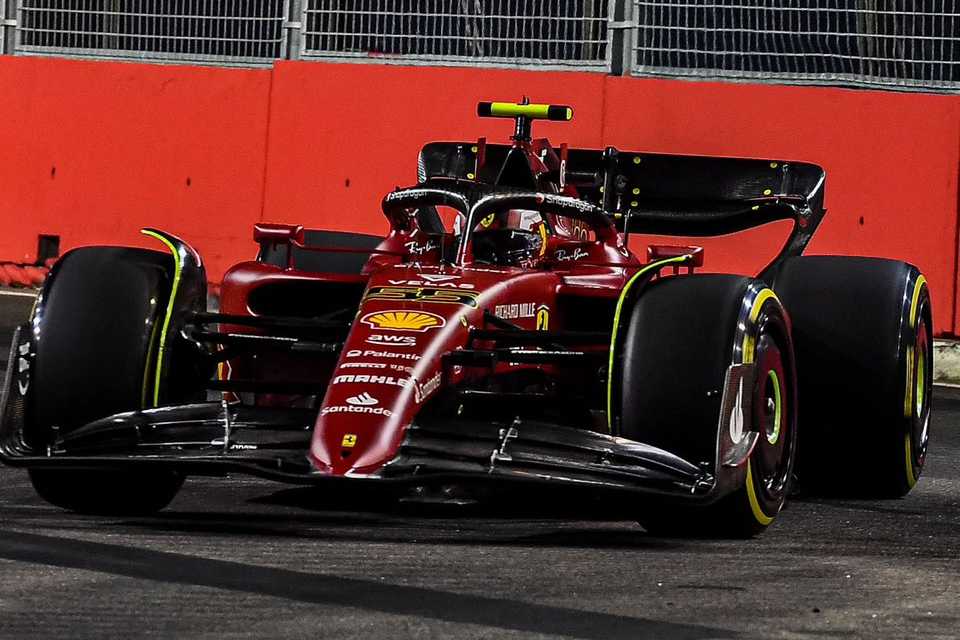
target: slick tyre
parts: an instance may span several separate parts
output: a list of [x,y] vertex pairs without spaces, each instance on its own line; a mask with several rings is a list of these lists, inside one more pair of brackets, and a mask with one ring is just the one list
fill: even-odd
[[911,491],[922,471],[929,441],[933,350],[931,300],[925,278],[915,267],[899,261],[851,257],[815,256],[792,258],[785,263],[775,281],[775,288],[792,317],[797,353],[798,382],[803,404],[801,418],[805,437],[798,464],[800,491],[813,494],[858,497],[900,497]]
[[[96,419],[146,406],[160,329],[171,285],[171,256],[163,253],[139,249],[112,247],[94,247],[72,250],[57,263],[42,292],[32,321],[36,335],[36,354],[26,416],[25,434],[32,448],[42,450],[55,443],[56,438]],[[184,479],[166,470],[144,470],[125,472],[31,470],[31,480],[39,495],[56,506],[87,513],[143,513],[163,508],[172,499]]]
[[172,471],[151,469],[119,472],[103,471],[31,469],[29,473],[30,480],[38,495],[50,504],[79,513],[92,515],[131,516],[149,515],[166,507],[174,498],[184,482],[184,476]]
[[797,450],[796,405],[796,376],[789,320],[773,292],[756,280],[728,275],[699,275],[661,279],[650,286],[633,306],[622,345],[620,434],[627,438],[661,447],[690,461],[714,467],[726,372],[732,364],[754,364],[755,374],[750,394],[752,413],[748,421],[759,432],[754,449],[740,471],[741,483],[732,493],[707,506],[654,505],[643,510],[638,520],[651,533],[687,537],[750,537],[764,531],[779,513],[789,492]]

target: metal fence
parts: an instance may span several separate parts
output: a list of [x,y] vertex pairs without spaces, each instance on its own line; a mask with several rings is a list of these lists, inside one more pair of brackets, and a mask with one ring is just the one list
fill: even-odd
[[19,0],[17,4],[17,53],[76,55],[88,57],[129,58],[194,62],[244,63],[267,63],[286,56],[285,25],[289,0],[269,0],[256,2],[241,0]]
[[517,66],[559,66],[609,70],[609,0],[310,0],[304,4],[303,21],[303,57],[345,58],[410,62],[476,63]]
[[816,83],[942,89],[960,89],[960,0],[633,0],[633,22],[632,73],[642,75],[691,76],[705,78],[745,78]]
[[0,0],[7,12],[0,33],[0,52],[215,64],[270,65],[275,59],[294,58],[454,65],[461,64],[534,68],[567,68],[655,76],[766,80],[960,91],[960,0],[261,0]]

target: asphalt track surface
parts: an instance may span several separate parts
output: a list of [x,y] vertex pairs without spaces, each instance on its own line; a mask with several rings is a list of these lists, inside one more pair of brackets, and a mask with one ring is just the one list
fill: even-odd
[[[40,502],[22,470],[0,467],[0,638],[122,638],[133,637],[222,638],[530,638],[563,637],[592,639],[827,638],[958,638],[960,628],[960,393],[937,389],[931,449],[924,475],[912,495],[898,501],[794,500],[764,535],[752,541],[680,541],[650,537],[635,523],[568,514],[553,519],[524,508],[467,517],[379,509],[311,491],[248,478],[190,479],[168,510],[148,519],[76,516]],[[27,315],[32,299],[0,290],[0,347],[6,355],[11,327]]]

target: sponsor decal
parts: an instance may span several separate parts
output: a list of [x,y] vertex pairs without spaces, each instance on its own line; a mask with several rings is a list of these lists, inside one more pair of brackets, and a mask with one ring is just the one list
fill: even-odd
[[421,356],[417,354],[389,352],[385,351],[367,350],[349,350],[344,357],[350,358],[361,357],[365,357],[387,359],[399,359],[417,361],[421,359]]
[[477,299],[480,294],[472,291],[443,289],[430,287],[394,286],[378,286],[369,288],[363,300],[388,300],[448,304],[458,304],[473,307],[478,307]]
[[497,214],[491,213],[486,216],[479,221],[482,227],[486,228],[491,226],[495,220]]
[[[333,378],[331,384],[358,384],[392,386],[403,388],[413,387],[415,402],[419,404],[432,394],[439,388],[442,378],[441,372],[437,371],[433,376],[422,383],[418,383],[415,379],[408,377],[397,377],[385,375],[350,374],[338,375]],[[346,403],[354,407],[372,407],[379,404],[379,400],[366,391],[347,398]]]
[[398,364],[391,363],[389,366],[390,369],[398,371],[409,374],[412,374],[413,368],[409,366]]
[[393,335],[371,334],[364,340],[368,343],[380,346],[415,347],[417,342],[416,337],[403,335]]
[[361,318],[361,322],[375,329],[399,331],[410,331],[425,332],[430,329],[437,328],[445,326],[445,320],[440,316],[429,312],[394,310],[371,312]]
[[334,376],[331,384],[341,384],[358,383],[374,385],[395,386],[405,388],[410,386],[410,379],[406,378],[396,378],[392,376],[382,375],[354,374],[345,374]]
[[379,415],[377,416],[391,417],[393,412],[382,407],[374,406],[334,405],[334,406],[326,407],[321,410],[321,415],[335,414],[340,413],[360,414]]
[[542,197],[541,202],[575,209],[584,212],[590,212],[596,210],[596,207],[588,202],[574,198],[552,194],[538,194],[538,199]]
[[414,199],[424,197],[433,193],[432,191],[423,189],[407,189],[405,190],[400,190],[389,193],[385,198],[385,202],[392,202],[396,200],[407,199]]
[[439,388],[441,381],[441,373],[439,370],[435,375],[423,383],[415,385],[414,390],[414,396],[417,404],[421,403],[435,391]]
[[421,244],[415,241],[406,242],[404,245],[410,255],[424,255],[439,248],[439,244],[432,240],[430,240],[425,243]]
[[428,276],[423,276],[424,280],[418,280],[414,279],[408,280],[387,280],[391,285],[404,286],[417,286],[419,287],[432,285],[439,288],[445,287],[455,289],[475,289],[475,285],[468,283],[449,282],[428,280]]
[[494,314],[499,318],[504,319],[510,319],[531,318],[535,317],[537,310],[543,306],[532,303],[518,303],[498,305],[495,306]]
[[578,261],[588,256],[589,255],[587,251],[579,247],[570,252],[566,249],[559,249],[555,252],[554,257],[558,262],[573,261]]
[[379,404],[379,401],[368,393],[364,392],[349,398],[345,401],[349,404],[357,406],[373,406]]
[[342,448],[351,448],[355,447],[357,440],[356,434],[344,434],[341,443]]
[[339,368],[360,368],[381,369],[385,369],[388,365],[384,363],[356,362],[347,362],[340,365]]
[[458,280],[462,277],[457,275],[435,274],[421,274],[420,277],[432,283],[437,283],[448,282],[454,280]]
[[550,313],[549,308],[545,305],[541,305],[537,308],[536,319],[536,329],[542,331],[547,331],[549,328],[549,319]]

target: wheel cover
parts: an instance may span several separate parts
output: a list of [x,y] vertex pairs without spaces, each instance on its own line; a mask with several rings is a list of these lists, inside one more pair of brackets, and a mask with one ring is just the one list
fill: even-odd
[[794,425],[790,418],[792,409],[789,379],[782,352],[774,336],[764,331],[765,323],[761,325],[760,336],[756,343],[757,382],[754,388],[753,404],[754,410],[754,420],[761,434],[751,459],[750,476],[757,494],[758,503],[769,516],[775,514],[786,494],[790,478],[794,444]]
[[768,421],[766,431],[766,436],[769,444],[774,445],[779,441],[782,421],[782,390],[780,377],[775,370],[771,369],[768,373],[768,378],[766,384],[766,397],[765,406],[762,408],[767,414]]

